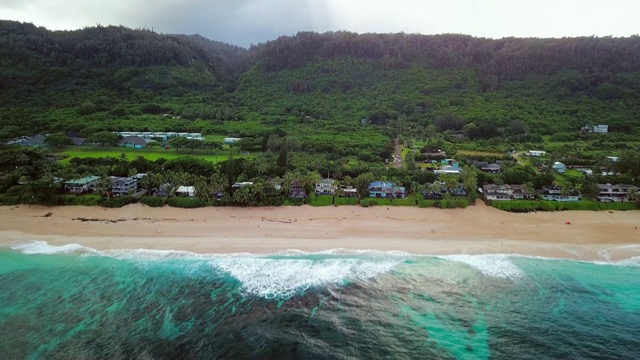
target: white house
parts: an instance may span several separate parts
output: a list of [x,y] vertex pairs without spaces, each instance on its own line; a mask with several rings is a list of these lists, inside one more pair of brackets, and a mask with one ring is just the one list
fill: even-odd
[[598,184],[600,194],[599,192],[598,200],[602,202],[626,202],[631,201],[630,194],[633,188],[637,189],[634,185],[622,185],[602,184]]
[[540,196],[543,200],[552,201],[565,202],[569,202],[580,201],[581,197],[580,193],[574,190],[570,191],[567,195],[562,195],[562,189],[556,185],[549,187],[543,187],[542,192],[540,192]]
[[503,185],[488,184],[483,186],[482,193],[486,200],[495,201],[506,201],[523,199],[527,198],[531,198],[533,196],[525,194],[523,189],[523,185],[511,185],[507,184]]
[[545,155],[546,153],[545,151],[531,150],[528,153],[529,156],[534,157],[540,157]]
[[464,170],[463,169],[457,166],[445,166],[440,169],[434,170],[434,174],[462,174],[460,173]]
[[135,177],[111,177],[111,183],[112,191],[113,195],[127,195],[131,192],[135,192],[137,189],[137,183],[138,179]]
[[232,144],[241,140],[243,139],[239,138],[235,138],[227,137],[229,138],[224,138],[223,144]]
[[176,196],[187,197],[191,197],[195,196],[195,187],[193,186],[179,186],[177,190],[176,191]]
[[333,195],[337,189],[337,187],[335,184],[335,180],[326,178],[328,179],[322,179],[320,183],[315,184],[315,191],[316,195]]

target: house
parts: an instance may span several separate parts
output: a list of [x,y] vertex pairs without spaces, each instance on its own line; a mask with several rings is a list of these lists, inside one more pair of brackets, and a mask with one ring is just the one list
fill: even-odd
[[138,179],[134,177],[111,177],[111,186],[113,195],[127,195],[131,192],[137,192],[137,187]]
[[176,196],[183,197],[194,197],[195,195],[195,187],[193,186],[179,186],[176,191]]
[[429,151],[423,153],[424,157],[428,159],[437,158],[446,158],[446,152],[439,149],[433,149]]
[[422,106],[415,106],[414,111],[414,112],[419,113],[420,113],[424,112],[424,107]]
[[457,175],[462,173],[463,169],[457,166],[444,166],[440,169],[434,170],[435,175],[436,174],[452,174]]
[[123,139],[119,141],[119,146],[140,149],[147,147],[148,144],[154,140],[149,140],[142,137],[132,136]]
[[481,191],[485,199],[491,201],[505,201],[527,199],[535,198],[535,194],[527,194],[524,189],[524,185],[512,185],[508,184],[502,185],[489,184],[483,186],[482,191]]
[[567,169],[567,166],[564,164],[560,162],[555,162],[552,166],[553,169],[559,173],[565,173]]
[[197,140],[204,141],[205,139],[202,135],[201,133],[189,133],[186,137],[186,138],[191,139]]
[[253,182],[237,182],[232,185],[232,188],[237,189],[244,188],[242,187],[252,186],[253,184]]
[[545,151],[531,150],[528,153],[529,156],[532,157],[538,157],[545,156],[546,152]]
[[599,189],[599,193],[598,200],[602,202],[627,202],[632,201],[630,194],[635,187],[637,192],[637,187],[630,185],[622,185],[602,184],[598,184]]
[[481,170],[482,171],[486,173],[497,174],[501,172],[501,165],[495,163],[493,164],[488,164],[480,168]]
[[344,196],[350,198],[354,198],[358,197],[358,193],[357,189],[352,186],[345,186],[345,189],[344,187],[343,192]]
[[233,144],[243,139],[241,138],[237,138],[227,137],[229,138],[224,138],[223,143],[228,145]]
[[178,136],[176,132],[167,132],[165,133],[167,138],[168,139],[174,138]]
[[377,181],[369,184],[368,191],[369,189],[369,197],[376,198],[405,198],[407,193],[405,188],[397,186],[391,182]]
[[289,197],[292,198],[305,198],[307,195],[302,183],[296,181],[291,184],[291,187],[289,191]]
[[562,189],[555,185],[550,187],[543,187],[543,189],[538,191],[538,194],[542,200],[552,201],[565,202],[580,201],[582,194],[575,190],[571,190],[567,195],[562,195]]
[[76,137],[72,137],[71,140],[73,145],[80,146],[81,146],[85,144],[86,138]]
[[597,125],[593,127],[592,130],[595,133],[608,133],[608,125]]
[[315,184],[315,191],[316,195],[333,195],[337,189],[337,187],[335,184],[335,180],[326,178],[327,179],[322,179],[321,182]]
[[45,140],[45,136],[41,135],[36,135],[34,136],[25,138],[24,140],[19,143],[19,145],[26,146],[37,147],[41,147],[46,145]]
[[438,199],[442,198],[445,194],[449,193],[453,196],[466,196],[467,192],[462,184],[459,183],[457,186],[451,189],[447,188],[445,183],[437,181],[432,184],[436,185],[441,190],[437,191],[433,191],[433,188],[429,189],[425,189],[422,194],[425,199]]
[[75,179],[65,182],[64,187],[66,192],[78,194],[85,193],[92,191],[100,180],[101,178],[98,176],[88,176],[83,178]]
[[606,157],[607,159],[608,160],[612,162],[617,162],[619,161],[619,157],[612,156],[608,156]]

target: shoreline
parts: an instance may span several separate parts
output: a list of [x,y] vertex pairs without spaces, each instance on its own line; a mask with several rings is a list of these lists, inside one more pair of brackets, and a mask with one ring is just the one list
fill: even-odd
[[8,247],[16,243],[38,240],[57,246],[75,243],[98,250],[137,249],[187,251],[200,254],[226,254],[241,253],[266,254],[294,250],[317,252],[337,249],[352,250],[397,251],[418,255],[491,254],[506,254],[590,261],[617,261],[640,256],[640,216],[635,212],[599,212],[575,211],[517,214],[500,211],[480,203],[466,209],[428,209],[393,207],[310,207],[234,208],[228,207],[199,209],[153,208],[136,204],[117,209],[75,206],[53,207],[19,205],[0,207],[0,246]]

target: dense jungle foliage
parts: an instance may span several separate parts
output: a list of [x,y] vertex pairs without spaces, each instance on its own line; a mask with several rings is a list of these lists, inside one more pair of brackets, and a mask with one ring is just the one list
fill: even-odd
[[[401,183],[410,188],[436,179],[431,172],[417,171],[427,152],[443,149],[460,159],[478,151],[488,151],[510,159],[505,153],[536,148],[549,151],[551,160],[604,169],[604,156],[614,155],[637,162],[640,130],[640,38],[589,37],[554,39],[486,39],[460,35],[358,34],[347,32],[314,33],[304,32],[245,49],[195,36],[159,34],[149,30],[97,26],[74,31],[52,31],[26,23],[0,20],[0,140],[38,134],[52,134],[50,144],[69,144],[63,132],[72,132],[92,140],[107,131],[155,131],[200,132],[219,142],[224,137],[241,137],[236,150],[251,151],[252,158],[222,162],[215,173],[226,174],[227,182],[271,176],[282,176],[291,171],[314,172],[339,178],[371,174]],[[532,161],[528,178],[522,169],[504,173],[499,180],[479,174],[478,182],[533,182],[541,164]],[[397,144],[404,145],[401,156],[407,161],[400,169],[391,169],[383,163],[391,159]],[[601,124],[609,126],[609,134],[592,134],[582,128]],[[101,167],[99,174],[124,176],[127,172]],[[635,166],[625,166],[621,173],[635,181]],[[540,184],[554,183],[551,175],[537,174]],[[12,174],[6,188],[26,174]],[[150,171],[165,171],[163,162]],[[238,162],[249,164],[247,168],[235,168]],[[95,166],[80,173],[97,172]],[[583,180],[564,179],[578,185]]]

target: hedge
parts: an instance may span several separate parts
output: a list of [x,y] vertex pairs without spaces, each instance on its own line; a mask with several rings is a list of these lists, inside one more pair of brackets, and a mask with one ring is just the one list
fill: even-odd
[[101,195],[92,195],[83,195],[79,196],[73,195],[63,195],[60,200],[60,203],[63,205],[89,206],[96,206],[100,204],[102,199]]
[[143,196],[140,200],[141,203],[148,206],[153,207],[161,207],[165,205],[166,201],[167,200],[163,197],[147,196]]
[[541,201],[535,201],[518,200],[514,201],[492,201],[491,206],[501,210],[513,212],[551,211],[579,210],[586,211],[597,211],[616,210],[620,211],[629,210],[636,210],[640,209],[640,205],[637,203],[605,203],[589,201],[567,202]]
[[121,207],[137,202],[136,198],[132,196],[115,196],[115,197],[103,199],[100,203],[100,206],[111,208],[117,208]]
[[337,206],[356,205],[357,205],[359,201],[358,198],[338,197],[340,198],[336,198],[334,204]]
[[310,200],[310,205],[313,206],[328,206],[332,205],[333,200],[333,196],[312,196]]
[[3,194],[1,195],[0,196],[0,205],[16,205],[21,204],[20,200],[20,196],[15,196]]
[[206,200],[199,198],[174,197],[173,197],[167,199],[166,203],[171,207],[186,208],[198,208],[207,206]]

